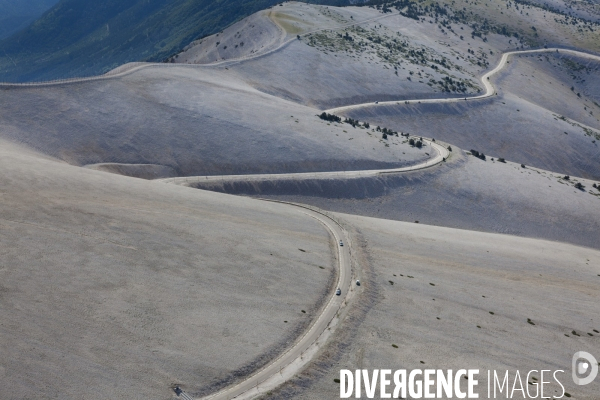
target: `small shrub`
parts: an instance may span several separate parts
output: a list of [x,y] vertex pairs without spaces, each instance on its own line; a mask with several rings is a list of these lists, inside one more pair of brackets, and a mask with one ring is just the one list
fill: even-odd
[[479,152],[479,151],[471,149],[470,152],[472,155],[480,159],[485,161],[486,160],[486,156],[482,153]]
[[409,139],[409,144],[410,146],[414,146],[415,144],[415,140],[412,138]]
[[521,164],[521,168],[525,168],[527,167],[523,164]]
[[388,137],[386,133],[383,133],[382,136],[382,138],[387,140]]
[[448,151],[452,152],[452,148],[453,147],[449,146],[447,147]]
[[570,180],[570,176],[566,175],[562,178],[565,180]]
[[506,163],[506,160],[503,158],[498,158],[497,160],[499,161],[497,162]]
[[585,188],[586,187],[579,182],[577,182],[574,186],[575,188],[583,191]]
[[417,148],[422,148],[423,144],[424,143],[420,140],[418,141],[417,141],[415,145],[416,145]]
[[392,344],[392,347],[397,348],[399,347],[395,344]]

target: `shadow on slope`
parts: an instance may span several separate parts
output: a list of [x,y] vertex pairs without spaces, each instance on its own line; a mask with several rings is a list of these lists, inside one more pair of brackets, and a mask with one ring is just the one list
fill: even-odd
[[[241,182],[230,182],[196,185],[196,187],[215,191],[308,203],[331,211],[381,218],[480,231],[494,232],[554,240],[586,246],[600,248],[600,241],[597,234],[600,229],[600,217],[597,212],[600,202],[600,190],[593,188],[590,181],[572,179],[566,182],[559,174],[522,167],[518,164],[479,160],[471,156],[461,155],[455,150],[450,162],[425,170],[407,173],[383,175],[378,178],[368,178],[344,180]],[[579,180],[586,186],[585,190],[577,190],[573,185]]]
[[547,110],[533,103],[508,93],[491,99],[440,104],[401,104],[396,106],[376,107],[350,111],[345,113],[354,118],[369,121],[373,124],[380,124],[414,134],[440,139],[464,149],[474,149],[494,157],[502,157],[508,160],[560,173],[594,179],[600,179],[600,140],[595,139],[600,131],[587,131],[581,127],[560,119],[560,115]]
[[206,394],[239,380],[269,362],[298,337],[333,291],[337,268],[328,231],[321,224],[290,207],[112,175],[59,163],[0,141],[1,190],[0,215],[0,288],[2,329],[0,398],[59,398],[63,399],[104,398],[172,398],[171,384],[177,383],[190,393]]
[[413,164],[429,158],[426,151],[412,148],[395,137],[384,141],[381,134],[345,124],[329,123],[318,118],[316,110],[264,94],[239,81],[228,71],[200,67],[166,65],[162,68],[150,67],[120,78],[45,87],[25,87],[3,90],[0,99],[0,137],[26,145],[38,151],[77,166],[111,164],[110,170],[140,177],[202,175],[303,172],[388,168]]

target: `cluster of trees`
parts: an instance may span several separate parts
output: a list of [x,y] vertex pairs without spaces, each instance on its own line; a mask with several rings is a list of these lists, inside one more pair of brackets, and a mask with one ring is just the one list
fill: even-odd
[[319,116],[320,119],[325,120],[331,122],[341,122],[341,118],[338,116],[324,112]]
[[438,85],[442,91],[447,92],[458,92],[463,93],[467,92],[468,88],[464,81],[459,80],[455,80],[448,76],[445,76],[444,78],[438,81],[434,79],[430,79],[430,82]]
[[420,16],[424,14],[423,8],[413,1],[409,0],[382,0],[371,0],[365,4],[376,8],[384,13],[391,12],[390,8],[395,8],[399,11],[401,15],[412,19],[419,20]]
[[352,118],[346,118],[343,122],[351,125],[355,128],[356,126],[360,126],[360,122],[359,121]]
[[416,146],[418,148],[422,148],[423,144],[422,140],[415,140],[414,138],[410,138],[409,141],[409,145],[414,146]]
[[479,151],[471,149],[470,151],[472,155],[480,159],[485,161],[486,159],[486,157],[483,152],[480,153]]
[[376,129],[378,132],[381,132],[386,136],[383,138],[387,138],[387,135],[394,136],[392,135],[398,136],[398,132],[392,130],[385,127],[383,128],[377,126]]
[[[394,136],[398,137],[400,135],[404,137],[409,137],[409,133],[400,133],[391,129],[384,127],[377,126],[374,130],[382,133],[382,138],[386,139],[390,136]],[[345,118],[343,122],[351,125],[355,128],[359,126],[369,129],[371,125],[367,122],[363,122],[362,125],[358,120],[351,118]],[[322,112],[319,116],[320,119],[331,122],[342,122],[341,118],[335,115],[324,112]],[[416,140],[412,138],[409,140],[409,144],[418,148],[421,148],[424,144],[422,138]],[[449,148],[450,152],[451,150],[450,146]]]

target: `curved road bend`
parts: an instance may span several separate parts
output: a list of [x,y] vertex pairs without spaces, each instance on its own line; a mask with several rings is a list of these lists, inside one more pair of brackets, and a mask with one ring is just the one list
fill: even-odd
[[482,76],[481,81],[485,88],[484,94],[467,97],[451,98],[423,99],[406,99],[391,101],[371,102],[338,107],[324,111],[332,114],[341,113],[361,108],[403,104],[404,102],[437,103],[450,103],[468,100],[478,100],[488,98],[492,96],[496,93],[495,89],[488,79],[503,69],[508,62],[508,58],[514,55],[553,52],[566,53],[598,61],[600,61],[600,56],[574,50],[554,48],[547,49],[525,50],[507,52],[503,54],[497,66],[493,69]]
[[[279,29],[283,30],[279,45],[272,49],[262,52],[227,60],[204,64],[188,64],[152,63],[134,62],[126,64],[116,68],[116,73],[109,72],[103,75],[92,76],[83,78],[71,78],[44,82],[22,83],[18,83],[0,82],[0,87],[10,87],[14,88],[21,87],[42,87],[94,81],[119,78],[147,68],[168,68],[172,67],[200,69],[209,67],[233,65],[246,61],[269,55],[280,50],[296,40],[296,37],[285,40],[287,33],[278,23],[269,17],[269,18]],[[395,15],[397,13],[392,13],[363,20],[331,27],[321,28],[303,33],[299,36],[304,36],[322,31],[331,30],[336,30],[375,21]]]
[[[315,347],[319,340],[322,344],[335,330],[338,324],[331,324],[340,309],[350,294],[351,280],[351,243],[341,226],[327,215],[304,205],[287,202],[271,200],[263,200],[282,203],[292,207],[299,208],[305,214],[321,222],[330,232],[338,249],[339,274],[338,287],[343,291],[341,296],[333,295],[311,326],[295,344],[272,362],[236,385],[226,388],[203,399],[212,400],[229,400],[235,398],[251,398],[261,394],[261,384],[270,388],[276,387],[292,376],[311,360],[311,356],[316,352],[307,350]],[[394,173],[412,171],[429,167],[440,163],[449,156],[449,151],[444,147],[434,142],[424,139],[436,152],[435,156],[422,163],[407,167],[392,169],[357,171],[301,173],[277,174],[235,175],[171,178],[156,180],[163,183],[186,185],[197,182],[205,182],[229,180],[244,180],[248,181],[286,179],[299,179],[352,178],[374,176],[386,173]],[[344,246],[339,246],[339,241],[343,241]],[[308,357],[302,357],[306,351]],[[181,395],[189,396],[185,392]]]
[[196,183],[203,182],[242,181],[254,181],[291,179],[296,180],[319,179],[331,179],[369,177],[377,176],[382,174],[406,172],[418,170],[430,167],[440,163],[450,155],[449,151],[444,147],[427,139],[423,139],[429,146],[435,150],[436,155],[422,163],[400,168],[371,170],[347,171],[325,172],[294,173],[272,174],[227,175],[179,177],[158,179],[156,181],[175,184],[185,186]]
[[[335,221],[323,213],[302,205],[287,202],[275,201],[292,207],[322,223],[329,231],[333,237],[337,250],[337,258],[339,265],[339,274],[337,286],[343,293],[339,296],[334,294],[330,299],[320,314],[301,338],[299,338],[291,348],[270,363],[241,382],[211,395],[203,398],[207,400],[228,400],[236,398],[251,398],[263,393],[260,385],[271,388],[277,386],[285,381],[284,375],[289,376],[293,375],[310,361],[310,357],[302,357],[312,346],[318,346],[318,341],[324,336],[328,337],[332,331],[326,328],[335,328],[336,324],[331,324],[346,301],[350,291],[352,273],[351,268],[351,261],[350,242],[341,226]],[[339,241],[343,241],[344,246],[339,246]]]

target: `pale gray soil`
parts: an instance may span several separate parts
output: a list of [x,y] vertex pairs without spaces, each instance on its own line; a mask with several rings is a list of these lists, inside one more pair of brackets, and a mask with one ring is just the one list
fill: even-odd
[[[527,371],[538,370],[533,376],[540,381],[540,369],[565,370],[558,377],[572,398],[592,400],[597,398],[600,382],[585,386],[576,386],[571,379],[571,358],[576,351],[597,352],[600,343],[600,318],[600,252],[572,245],[493,234],[481,233],[346,215],[339,215],[351,226],[356,228],[355,241],[363,244],[363,291],[356,301],[338,336],[312,367],[272,395],[267,399],[312,399],[339,398],[339,384],[334,382],[341,369],[452,369],[456,371],[462,368],[480,369],[479,382],[480,398],[487,398],[487,370],[511,371],[511,387],[515,370],[520,370],[525,387]],[[557,383],[545,386],[545,396],[563,394]]]
[[512,64],[507,67],[500,76],[497,83],[500,87],[502,92],[509,92],[554,112],[597,129],[600,137],[600,64],[596,61],[561,53],[548,53],[540,55],[518,56],[512,58]]
[[[38,88],[20,88],[3,90],[0,99],[0,138],[23,144],[74,165],[111,164],[109,170],[140,177],[163,177],[165,173],[172,175],[187,175],[300,172],[386,168],[411,164],[426,159],[427,155],[406,145],[386,147],[380,133],[366,134],[367,130],[352,127],[346,124],[328,124],[317,117],[317,110],[282,100],[260,92],[231,76],[227,70],[216,71],[199,67],[169,66],[169,68],[147,68],[120,78]],[[115,168],[114,164],[137,164],[130,167]],[[155,165],[154,172],[148,174],[148,164]]]
[[289,207],[125,177],[66,165],[2,142],[0,156],[0,338],[0,399],[109,399],[126,398],[163,399],[172,398],[171,384],[180,384],[189,393],[207,393],[271,360],[304,330],[326,297],[330,297],[337,266],[328,232],[317,221]]
[[[324,109],[344,105],[369,101],[456,96],[467,93],[478,93],[482,86],[476,81],[476,75],[485,70],[484,66],[477,65],[471,55],[466,55],[468,49],[484,54],[492,66],[499,55],[499,49],[508,47],[508,38],[491,34],[488,43],[472,40],[461,40],[458,36],[442,33],[434,24],[420,23],[397,14],[384,15],[368,7],[332,8],[305,5],[304,9],[322,10],[320,17],[346,24],[362,21],[371,21],[359,24],[360,30],[354,27],[305,35],[280,50],[269,55],[230,66],[239,76],[261,91],[300,103]],[[394,61],[381,58],[388,50],[375,42],[376,38],[410,43],[410,48],[416,50],[425,49],[428,59],[447,59],[451,68],[434,69],[428,64],[423,66],[404,56],[396,57]],[[445,77],[444,70],[455,80],[462,80],[470,85],[464,93],[443,93],[437,85],[428,86],[431,79],[438,81]],[[283,10],[298,19],[308,18],[296,3],[286,3]],[[362,51],[349,51],[345,40],[338,35],[347,33],[353,38],[353,43],[363,42]]]
[[[307,5],[292,2],[276,8],[279,18],[264,12],[253,16],[252,23],[265,27],[272,26],[272,21],[294,21],[287,29],[301,34],[301,38],[266,56],[229,65],[229,72],[264,92],[296,102],[322,108],[372,101],[465,96],[476,93],[481,84],[478,79],[482,72],[495,66],[502,51],[515,46],[515,41],[504,36],[489,34],[487,43],[467,35],[471,28],[454,23],[451,30],[431,21],[419,22],[398,15],[384,14],[367,7],[336,8]],[[395,107],[381,107],[345,112],[347,116],[397,130],[441,139],[465,149],[473,149],[514,161],[561,173],[600,180],[600,121],[600,101],[597,97],[597,65],[584,59],[545,55],[513,58],[507,68],[492,81],[499,87],[499,97],[491,101],[437,105],[401,104]],[[377,44],[374,38],[408,43],[416,50],[424,49],[430,59],[446,59],[453,66],[434,70],[429,66],[416,64],[405,54],[391,61],[383,58],[387,49]],[[541,10],[526,8],[526,15],[511,7],[505,13],[515,13],[514,18],[535,20],[538,28],[550,29],[552,24]],[[466,83],[467,92],[444,92],[437,82],[447,74],[456,81],[461,80]],[[317,26],[369,21],[357,27],[348,27],[340,30],[306,34]],[[350,51],[346,41],[338,35],[347,33],[352,37],[354,42],[368,43],[366,51]],[[584,125],[580,126],[558,119],[563,115]],[[575,39],[567,35],[561,45],[573,45]],[[203,43],[216,43],[219,39],[214,36],[204,39]],[[231,35],[239,29],[232,27],[221,35]],[[487,65],[477,65],[481,60],[486,60]],[[596,128],[589,132],[581,127]],[[310,20],[318,21],[309,27]],[[201,57],[193,62],[204,62]],[[200,47],[192,46],[188,52]],[[491,8],[500,7],[494,3]]]
[[215,35],[190,43],[182,52],[170,60],[175,63],[202,64],[215,62],[227,59],[249,56],[267,51],[279,45],[281,37],[285,35],[280,28],[267,17],[268,11],[261,11],[246,18]]
[[[509,93],[505,93],[486,100],[468,101],[449,104],[420,104],[416,103],[377,107],[347,112],[348,116],[413,134],[436,138],[467,150],[474,149],[492,157],[502,157],[509,160],[565,174],[600,180],[600,140],[596,139],[595,134],[600,132],[594,130],[594,135],[590,135],[581,127],[559,119],[562,114],[550,111],[528,100]],[[568,107],[556,107],[562,111]]]
[[[419,22],[396,15],[385,16],[373,9],[352,7],[340,9],[289,3],[256,15],[187,48],[175,61],[197,65],[266,53],[250,61],[232,61],[215,66],[171,64],[146,68],[118,78],[34,88],[1,88],[0,108],[0,398],[172,398],[171,385],[179,384],[191,395],[204,395],[243,377],[272,360],[304,330],[331,292],[335,276],[332,244],[326,229],[310,217],[281,205],[115,175],[152,179],[174,176],[279,173],[393,168],[416,164],[430,158],[429,148],[413,149],[400,137],[383,138],[376,125],[448,142],[455,148],[449,161],[429,169],[374,178],[219,182],[200,187],[215,191],[296,201],[358,216],[341,215],[353,236],[353,256],[360,258],[364,293],[357,297],[342,331],[312,367],[273,397],[316,399],[337,397],[339,368],[410,368],[472,368],[566,369],[574,351],[598,349],[600,264],[600,193],[587,178],[600,180],[600,158],[595,131],[560,119],[562,115],[599,129],[597,65],[582,69],[550,56],[517,59],[496,79],[500,94],[489,100],[440,105],[403,104],[352,112],[348,116],[372,123],[369,129],[319,120],[320,108],[369,101],[456,96],[478,93],[478,75],[495,65],[502,51],[522,45],[518,40],[489,33],[487,42],[470,36],[470,27],[452,23],[452,29],[427,19]],[[502,1],[485,2],[501,24],[514,19],[552,33],[552,43],[595,49],[597,32],[579,39],[576,26],[557,26],[542,10],[506,8]],[[407,57],[390,62],[378,37],[403,41],[430,57],[425,66]],[[465,92],[443,92],[438,81],[449,75],[466,86]],[[368,19],[362,28],[307,34],[320,26],[328,29]],[[344,49],[346,32],[356,41],[369,41],[360,52]],[[567,388],[577,398],[588,398],[598,387],[576,388]],[[489,160],[478,160],[458,148],[482,150]],[[452,65],[442,72],[430,63],[444,56]],[[506,164],[490,160],[493,156],[513,161]]]
[[[407,173],[384,175],[378,178],[306,181],[283,180],[247,183],[241,182],[214,183],[196,186],[216,191],[288,200],[311,204],[328,210],[374,217],[481,231],[495,232],[561,241],[600,249],[600,217],[597,211],[600,206],[600,191],[592,187],[593,181],[572,178],[568,183],[561,174],[520,167],[520,164],[483,161],[464,154],[455,148],[450,161],[429,169]],[[577,190],[572,186],[579,180],[586,186],[585,191]]]

